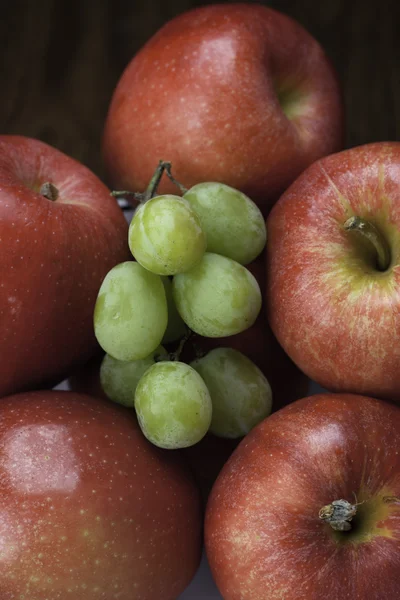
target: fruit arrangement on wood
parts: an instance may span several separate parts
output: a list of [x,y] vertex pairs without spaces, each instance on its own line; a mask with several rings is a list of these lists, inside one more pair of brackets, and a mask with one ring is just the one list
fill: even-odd
[[[213,578],[224,600],[397,600],[400,596],[400,348],[400,144],[390,141],[343,149],[343,105],[340,84],[321,46],[295,20],[259,4],[207,5],[178,16],[161,28],[133,58],[116,86],[104,127],[103,152],[110,188],[83,165],[42,142],[22,136],[0,136],[0,240],[2,244],[0,408],[0,600],[175,600],[187,587],[198,569],[204,545]],[[121,197],[132,207],[128,219],[119,206]],[[311,380],[327,391],[309,396]],[[68,377],[69,392],[51,389]]]

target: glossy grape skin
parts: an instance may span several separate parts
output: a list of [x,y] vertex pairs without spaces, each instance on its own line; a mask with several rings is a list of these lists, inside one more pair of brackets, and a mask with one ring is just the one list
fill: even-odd
[[272,391],[268,381],[261,371],[253,362],[240,352],[231,348],[216,348],[203,357],[192,362],[191,366],[201,375],[209,390],[212,401],[213,411],[210,432],[220,437],[231,438],[243,437],[255,426],[270,414],[272,406]]
[[213,338],[234,335],[250,327],[255,321],[260,311],[262,301],[260,289],[256,279],[246,268],[233,260],[214,253],[206,253],[200,263],[189,272],[175,276],[173,280],[173,290],[176,306],[181,316],[190,329],[200,335]]
[[244,265],[253,261],[262,251],[266,243],[266,231],[265,220],[258,206],[242,192],[222,183],[212,182],[204,182],[196,185],[189,189],[183,196],[189,202],[200,218],[201,224],[207,238],[207,251],[228,257]]
[[100,368],[100,381],[102,389],[108,398],[114,402],[130,408],[134,407],[134,399],[135,391],[140,379],[144,374],[155,362],[155,356],[167,355],[166,351],[162,346],[158,346],[154,352],[147,357],[143,359],[131,361],[120,361],[107,354],[103,358]]
[[126,261],[113,268],[106,276],[100,288],[94,311],[94,328],[96,337],[103,350],[115,358],[123,361],[143,359],[150,355],[160,344],[166,329],[168,316],[166,298],[163,284],[160,277],[144,269],[138,262]]
[[178,361],[158,362],[148,369],[141,379],[136,389],[135,400],[135,407],[139,424],[144,434],[153,444],[166,449],[184,448],[194,444],[204,437],[210,425],[212,413],[212,405],[209,392],[204,382],[200,376],[193,368],[186,364]]
[[187,333],[187,328],[176,307],[175,302],[173,297],[172,282],[169,277],[162,277],[162,283],[163,281],[166,296],[168,312],[168,324],[162,340],[162,343],[168,344],[176,341],[182,338]]
[[161,275],[173,275],[179,273],[186,272],[200,261],[206,249],[206,237],[202,229],[199,217],[188,202],[180,196],[168,195],[157,196],[139,206],[134,215],[130,224],[128,236],[129,247],[136,260],[151,272]]

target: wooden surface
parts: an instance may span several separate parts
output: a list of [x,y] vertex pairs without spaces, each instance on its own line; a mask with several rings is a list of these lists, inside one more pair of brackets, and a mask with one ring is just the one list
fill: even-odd
[[[126,64],[146,40],[167,20],[189,8],[210,3],[191,0],[73,0],[17,0],[13,2],[0,0],[0,68],[2,87],[0,105],[0,133],[17,133],[42,139],[84,162],[99,175],[103,176],[100,151],[102,127],[113,89]],[[334,63],[345,93],[347,130],[346,145],[351,146],[377,140],[400,140],[400,0],[272,0],[267,4],[295,18],[319,40]]]

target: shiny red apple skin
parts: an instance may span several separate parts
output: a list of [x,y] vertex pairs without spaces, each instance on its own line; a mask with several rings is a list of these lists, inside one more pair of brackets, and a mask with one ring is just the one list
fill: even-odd
[[[358,600],[397,600],[400,596],[400,408],[385,402],[357,395],[321,394],[295,402],[266,419],[248,434],[226,464],[211,492],[205,522],[205,538],[207,555],[214,578],[224,600],[263,600],[267,599],[306,600],[351,598]],[[319,509],[337,499],[359,504],[352,531],[338,533],[319,518]]]
[[[400,401],[400,265],[400,142],[379,142],[350,149],[322,159],[307,169],[278,201],[267,220],[268,237],[267,248],[267,282],[266,295],[269,319],[273,332],[288,355],[309,377],[331,391],[345,391]],[[345,231],[344,224],[352,215],[358,215],[376,225],[391,247],[392,263],[386,272],[378,271],[362,250],[361,242],[356,235]]]
[[[252,3],[206,5],[184,13],[164,25],[134,57],[123,73],[113,95],[105,126],[103,144],[104,159],[113,188],[144,191],[160,158],[171,161],[175,177],[188,188],[202,181],[220,181],[246,192],[266,212],[283,191],[307,166],[320,157],[341,149],[343,142],[343,112],[340,86],[333,69],[319,43],[294,20],[270,8]],[[176,193],[177,189],[165,177],[158,191]]]
[[[87,361],[98,347],[93,330],[93,309],[99,288],[106,273],[116,264],[131,257],[127,244],[127,224],[122,212],[104,184],[84,166],[57,150],[37,140],[16,136],[0,136],[0,229],[1,257],[0,312],[1,326],[0,353],[3,358],[0,364],[0,396],[56,383],[64,378],[76,366]],[[52,202],[38,192],[44,182],[51,182],[59,190],[59,197]]]
[[2,600],[26,599],[89,600],[131,600],[136,597],[145,600],[175,600],[189,582],[198,567],[201,550],[201,521],[198,490],[176,454],[161,451],[147,441],[141,433],[132,413],[124,408],[85,395],[69,392],[39,391],[3,398],[0,407],[0,596]]

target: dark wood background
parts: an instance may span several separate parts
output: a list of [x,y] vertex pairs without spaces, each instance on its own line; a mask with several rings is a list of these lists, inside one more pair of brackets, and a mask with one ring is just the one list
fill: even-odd
[[[102,177],[103,173],[100,151],[102,127],[113,89],[123,69],[137,50],[167,20],[189,8],[210,3],[193,0],[47,0],[0,0],[0,72],[1,76],[0,113],[0,133],[16,133],[39,138],[78,158]],[[400,139],[400,0],[270,0],[267,4],[295,18],[319,40],[336,67],[345,93],[347,130],[346,147],[373,141]]]

